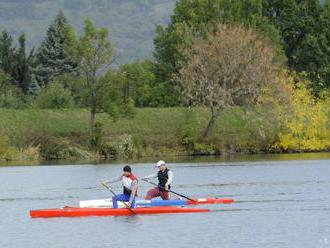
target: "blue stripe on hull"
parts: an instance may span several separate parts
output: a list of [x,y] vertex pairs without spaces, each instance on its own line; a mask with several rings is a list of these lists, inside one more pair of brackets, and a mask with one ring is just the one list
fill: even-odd
[[140,207],[155,206],[182,206],[187,205],[187,200],[164,200],[156,199],[154,200],[149,201],[145,200],[137,200],[136,204]]

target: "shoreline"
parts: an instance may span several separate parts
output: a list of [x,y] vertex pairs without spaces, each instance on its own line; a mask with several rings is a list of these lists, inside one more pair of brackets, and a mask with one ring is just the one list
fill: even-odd
[[[46,160],[103,161],[116,160],[120,159],[127,160],[140,160],[145,158],[174,157],[225,156],[255,154],[280,154],[320,152],[330,152],[330,147],[326,145],[319,147],[318,142],[330,143],[328,135],[320,136],[318,140],[311,140],[315,147],[311,146],[305,147],[298,143],[285,150],[278,146],[279,136],[285,130],[278,122],[273,121],[274,115],[272,111],[264,111],[262,118],[251,110],[248,114],[241,108],[233,108],[223,111],[217,119],[211,139],[199,141],[200,135],[207,125],[210,115],[209,111],[204,108],[187,109],[182,107],[174,107],[172,108],[145,108],[137,109],[137,113],[133,118],[127,119],[121,118],[114,121],[106,114],[101,114],[97,116],[98,127],[96,139],[98,143],[96,147],[91,147],[88,125],[89,121],[89,111],[84,109],[47,110],[33,109],[20,110],[0,109],[0,160],[16,163],[22,162],[41,163]],[[309,142],[308,137],[300,142]]]
[[161,158],[172,163],[177,163],[190,162],[195,163],[206,162],[213,163],[217,162],[221,163],[240,162],[249,162],[272,161],[286,161],[303,160],[326,159],[330,159],[330,152],[300,152],[298,153],[269,153],[247,154],[238,153],[234,154],[217,155],[213,155],[193,156],[189,155],[173,156],[169,155],[161,157],[158,156],[154,157],[146,157],[135,159],[130,159],[126,160],[120,159],[109,160],[105,159],[94,159],[77,160],[73,159],[59,160],[22,161],[0,161],[0,167],[4,167],[35,166],[63,165],[82,165],[86,164],[90,165],[115,164],[134,164],[153,163],[157,160]]

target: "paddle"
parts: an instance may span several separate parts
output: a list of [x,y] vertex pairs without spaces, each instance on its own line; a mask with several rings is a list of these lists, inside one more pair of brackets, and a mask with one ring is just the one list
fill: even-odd
[[[116,194],[109,186],[104,183],[102,183],[102,187],[103,186],[109,190],[118,200],[119,198]],[[125,205],[127,209],[129,209],[134,215],[138,214],[133,210],[123,201],[119,200],[120,201]]]
[[[167,191],[182,197],[188,199],[188,200],[196,202],[196,200],[190,198],[184,195],[178,193],[171,190],[167,190]],[[158,185],[154,183],[147,180],[142,180],[149,183],[160,188],[165,189],[165,188]]]

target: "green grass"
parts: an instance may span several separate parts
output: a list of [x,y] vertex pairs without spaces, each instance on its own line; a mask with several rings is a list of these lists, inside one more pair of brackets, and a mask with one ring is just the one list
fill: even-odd
[[[197,108],[190,110],[183,108],[146,108],[142,109],[138,109],[134,118],[129,119],[121,118],[115,122],[106,114],[98,114],[97,120],[103,124],[104,135],[103,139],[111,141],[124,134],[129,134],[140,143],[146,146],[159,147],[177,147],[182,145],[182,135],[187,128],[192,130],[189,134],[191,139],[195,141],[207,125],[210,114],[207,109]],[[17,139],[27,142],[35,136],[45,134],[57,137],[66,137],[70,139],[74,136],[80,136],[83,140],[88,134],[88,128],[89,114],[88,110],[81,109],[63,110],[42,110],[36,109],[18,110],[0,109],[0,132],[7,134],[15,144]],[[263,142],[261,133],[266,133],[267,142],[274,140],[274,134],[270,131],[271,127],[260,120],[256,114],[248,115],[241,109],[236,108],[225,111],[221,114],[216,124],[214,132],[213,139],[221,149],[236,150],[244,150],[251,146],[258,150],[264,147],[259,147]],[[273,137],[268,137],[268,133]]]
[[58,135],[65,135],[72,132],[81,132],[85,131],[88,127],[88,112],[85,110],[63,110],[59,111],[53,110],[28,109],[24,110],[0,109],[0,130],[1,130],[10,135],[15,133],[20,130],[30,129],[31,130],[47,131],[51,134]]

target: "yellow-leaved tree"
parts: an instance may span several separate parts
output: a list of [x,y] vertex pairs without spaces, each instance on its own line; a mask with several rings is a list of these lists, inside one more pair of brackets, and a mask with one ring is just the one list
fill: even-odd
[[288,106],[283,106],[278,108],[284,124],[283,131],[279,135],[279,140],[275,147],[286,151],[318,151],[330,149],[330,101],[328,92],[319,98],[316,98],[308,87],[310,82],[298,75],[287,75],[280,80],[285,80],[285,91],[287,91],[288,101],[287,100]]

